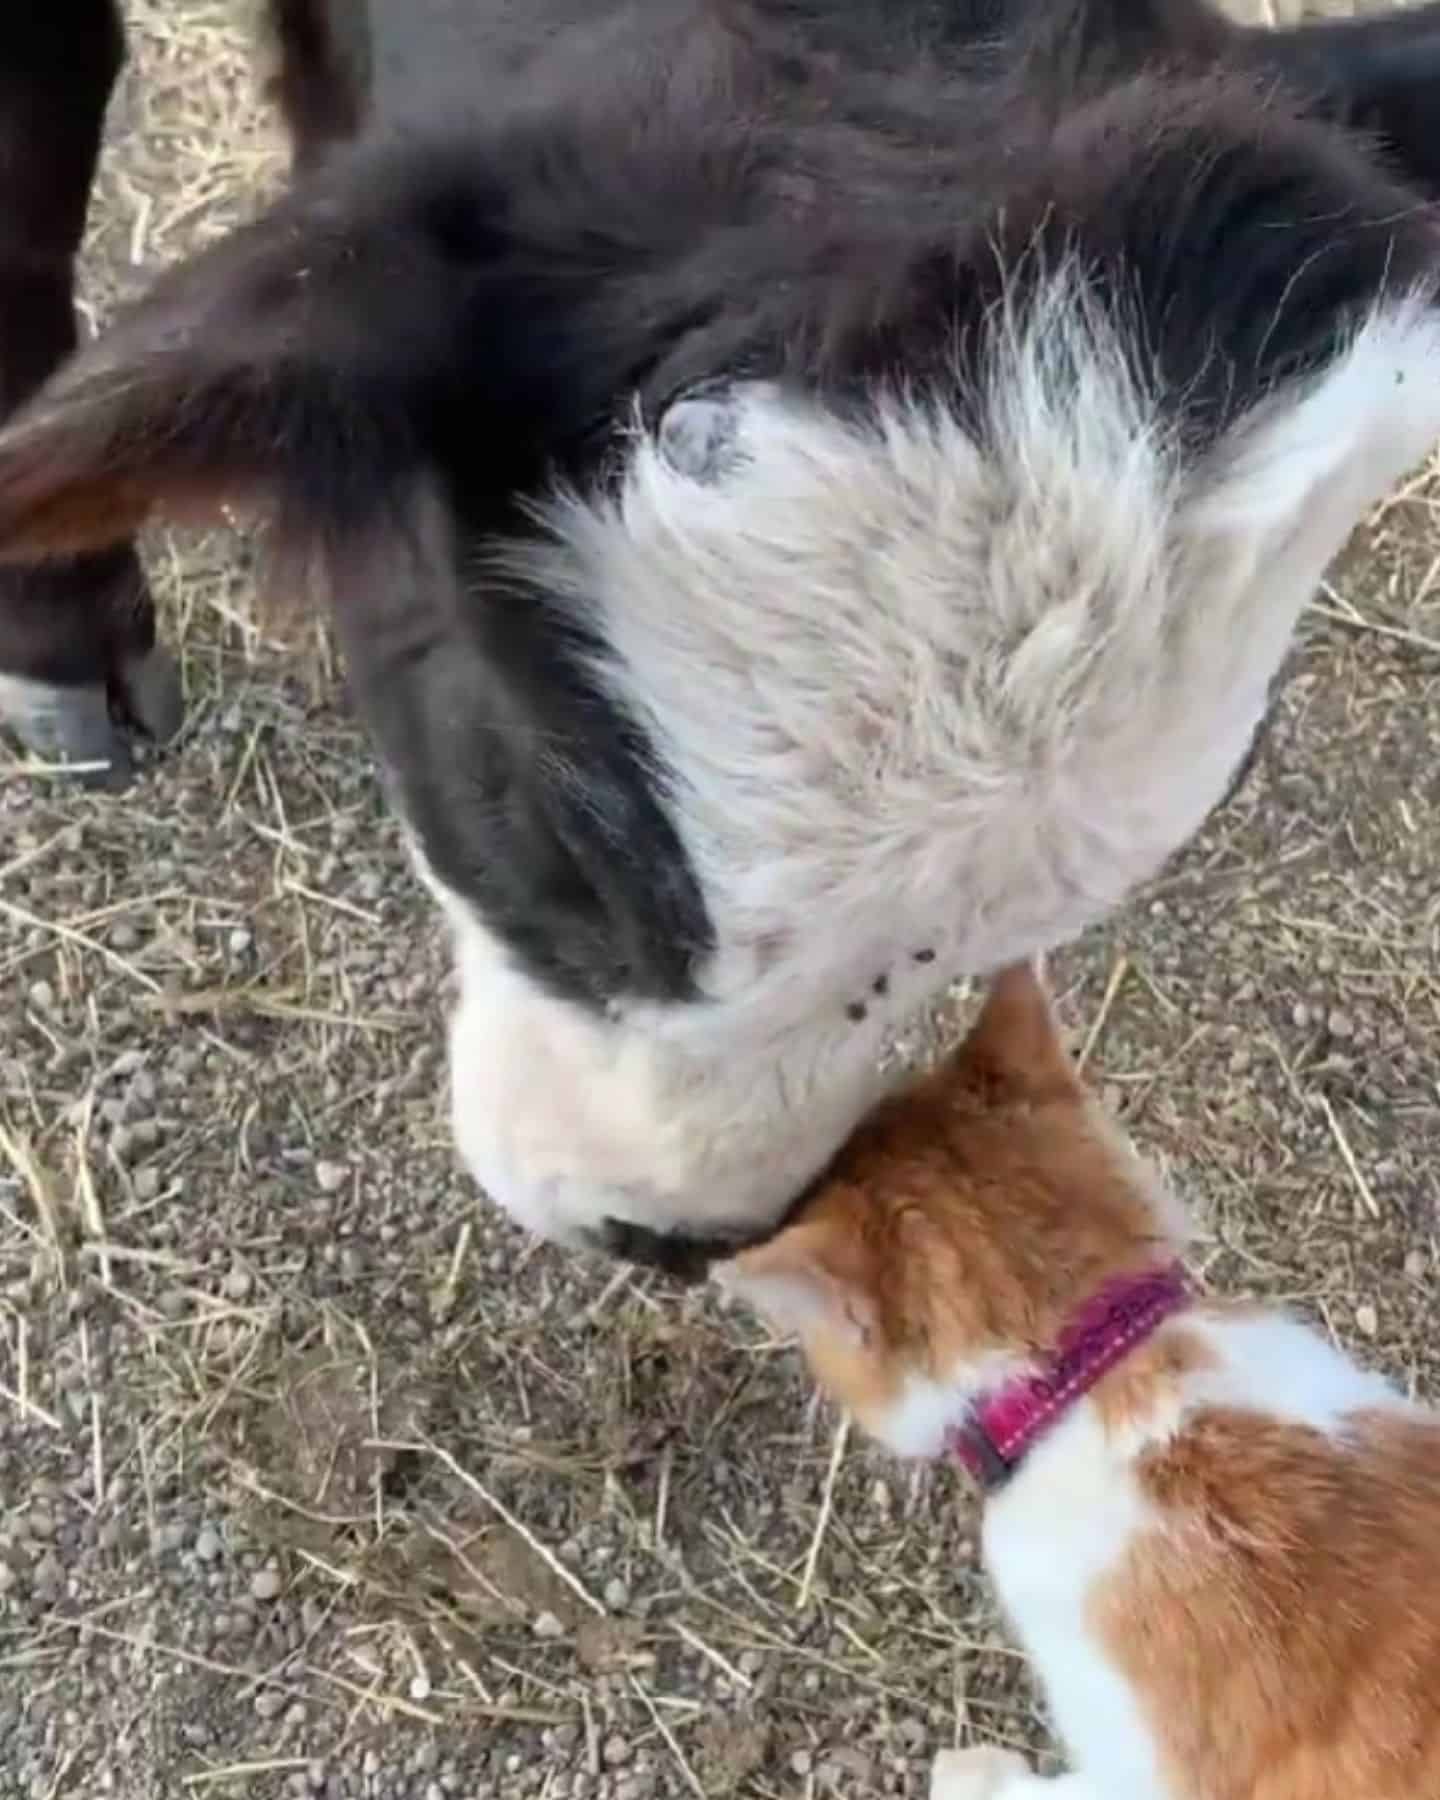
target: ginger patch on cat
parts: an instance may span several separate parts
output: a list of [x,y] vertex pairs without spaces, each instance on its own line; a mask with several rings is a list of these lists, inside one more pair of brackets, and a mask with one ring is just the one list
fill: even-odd
[[[1281,1309],[1202,1296],[1177,1267],[1187,1233],[1179,1204],[1097,1107],[1071,1066],[1039,975],[1026,967],[998,976],[970,1036],[949,1063],[876,1111],[774,1239],[736,1255],[721,1279],[801,1340],[818,1380],[883,1441],[905,1455],[954,1455],[983,1488],[985,1561],[1005,1610],[1034,1663],[1073,1770],[1055,1789],[1084,1800],[1426,1800],[1440,1797],[1440,1421]],[[983,1745],[946,1751],[936,1761],[932,1800],[1033,1800],[1045,1786],[1013,1755]]]

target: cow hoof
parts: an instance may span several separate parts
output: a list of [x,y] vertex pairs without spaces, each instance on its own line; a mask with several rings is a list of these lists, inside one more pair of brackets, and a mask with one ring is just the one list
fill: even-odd
[[114,789],[125,787],[133,773],[133,762],[126,733],[115,721],[106,687],[100,683],[73,688],[0,673],[0,724],[21,746],[46,763],[71,768],[82,785]]
[[61,685],[0,672],[0,728],[41,761],[71,770],[82,785],[113,790],[125,788],[135,773],[129,735],[136,730],[158,744],[175,737],[184,719],[183,695],[177,666],[168,652],[157,646],[144,654],[126,659],[109,684]]
[[179,670],[172,656],[158,644],[143,655],[124,660],[113,699],[124,719],[142,731],[156,744],[165,744],[178,734],[184,719],[184,700]]
[[133,776],[133,759],[125,729],[116,721],[106,685],[99,683],[82,686],[64,686],[0,673],[0,724],[27,750],[47,764],[70,768],[81,785],[112,789],[123,788]]

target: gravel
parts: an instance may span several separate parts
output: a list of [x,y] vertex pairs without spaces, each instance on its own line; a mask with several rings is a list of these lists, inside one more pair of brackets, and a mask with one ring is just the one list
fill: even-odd
[[[921,1800],[933,1749],[970,1734],[1044,1746],[1045,1725],[976,1565],[975,1520],[950,1470],[901,1467],[852,1439],[806,1607],[796,1606],[836,1430],[789,1358],[711,1299],[532,1246],[481,1203],[456,1170],[442,1085],[445,959],[440,926],[413,881],[319,628],[249,622],[250,544],[218,535],[153,545],[151,561],[192,699],[186,740],[119,801],[0,767],[0,872],[1,897],[0,997],[0,1797],[245,1795],[247,1800],[694,1800]],[[1433,780],[1440,702],[1433,661],[1404,641],[1319,617],[1307,629],[1259,767],[1185,858],[1119,919],[1059,962],[1066,1016],[1094,1039],[1092,1070],[1144,1150],[1164,1161],[1198,1213],[1209,1280],[1234,1292],[1284,1296],[1423,1396],[1439,1392],[1432,1303],[1440,1232],[1440,795]],[[134,0],[133,47],[147,79],[118,96],[89,265],[90,299],[104,312],[139,274],[237,214],[280,167],[249,94],[248,29],[240,0]],[[1334,578],[1359,618],[1437,638],[1435,475],[1368,532]]]

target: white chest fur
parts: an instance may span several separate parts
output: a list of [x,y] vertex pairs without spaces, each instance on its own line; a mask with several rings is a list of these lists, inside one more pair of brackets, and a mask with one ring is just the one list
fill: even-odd
[[1158,1762],[1137,1696],[1106,1654],[1087,1620],[1095,1592],[1135,1538],[1150,1522],[1126,1455],[1107,1438],[1095,1408],[1082,1404],[1035,1450],[1007,1489],[989,1505],[984,1526],[984,1553],[1000,1599],[1045,1691],[1055,1727],[1075,1767],[1090,1776],[1101,1791],[1114,1796],[1158,1796],[1164,1793]]

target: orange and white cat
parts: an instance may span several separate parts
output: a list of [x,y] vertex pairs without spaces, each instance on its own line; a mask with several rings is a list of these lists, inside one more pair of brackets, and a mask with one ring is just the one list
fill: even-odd
[[970,1036],[951,1063],[873,1115],[778,1235],[721,1265],[719,1279],[782,1328],[798,1330],[818,1379],[881,1440],[906,1456],[957,1455],[986,1490],[983,1542],[988,1570],[1041,1679],[1074,1772],[1043,1780],[1012,1754],[985,1747],[941,1753],[931,1800],[1436,1800],[1440,1795],[1440,1415],[1412,1404],[1304,1325],[1271,1308],[1201,1299],[1178,1271],[1186,1227],[1175,1202],[1088,1095],[1065,1053],[1039,976],[1027,966],[999,975]]

